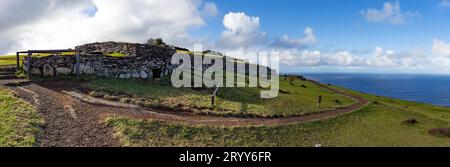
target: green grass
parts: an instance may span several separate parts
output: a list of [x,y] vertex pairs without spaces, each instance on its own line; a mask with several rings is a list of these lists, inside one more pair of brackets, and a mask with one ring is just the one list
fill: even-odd
[[31,56],[35,57],[45,57],[54,55],[65,56],[71,56],[75,55],[75,52],[63,52],[61,53],[56,53],[58,54],[52,53],[42,53],[36,54],[36,53]]
[[36,146],[36,135],[41,132],[38,126],[42,123],[42,119],[40,119],[35,110],[31,105],[22,100],[16,98],[8,91],[0,87],[0,147],[11,147]]
[[187,54],[190,55],[195,53],[191,51],[180,50],[176,50],[176,52],[184,54]]
[[[415,103],[367,95],[363,95],[370,100],[377,100],[380,104],[371,104],[357,111],[337,117],[323,120],[292,125],[276,126],[238,127],[226,128],[222,127],[190,126],[181,124],[164,122],[153,120],[140,120],[121,117],[110,117],[106,119],[107,123],[115,128],[117,135],[125,146],[246,146],[302,146],[311,147],[319,143],[323,146],[394,146],[398,147],[415,146],[450,146],[450,138],[446,137],[438,137],[429,135],[427,131],[433,128],[450,127],[450,108],[432,106],[427,104]],[[403,120],[414,118],[420,122],[414,125],[408,125],[402,124]]]
[[111,53],[107,54],[107,56],[114,57],[125,57],[126,55],[122,53],[113,52],[115,53]]
[[[288,78],[281,77],[280,82],[280,87],[283,91],[288,93],[279,93],[279,96],[273,99],[260,99],[260,93],[262,89],[258,88],[220,88],[215,107],[211,110],[210,97],[213,91],[212,89],[198,91],[187,88],[174,88],[170,83],[169,78],[165,78],[161,81],[147,81],[131,80],[109,79],[96,79],[84,85],[88,88],[99,92],[122,93],[136,96],[146,98],[145,103],[149,103],[149,106],[162,106],[175,109],[180,106],[184,106],[194,110],[194,112],[200,113],[209,112],[207,114],[228,115],[266,117],[281,116],[303,115],[324,110],[333,109],[347,106],[354,103],[354,99],[342,95],[336,94],[318,86],[311,82],[296,79],[291,82]],[[323,96],[323,101],[320,109],[316,107],[319,94]],[[335,102],[338,98],[339,102]]]
[[[16,65],[17,61],[16,63],[16,56],[14,55],[6,55],[4,56],[0,56],[0,66],[9,65]],[[20,56],[20,60],[19,63],[22,64],[22,63],[21,59],[25,56]]]

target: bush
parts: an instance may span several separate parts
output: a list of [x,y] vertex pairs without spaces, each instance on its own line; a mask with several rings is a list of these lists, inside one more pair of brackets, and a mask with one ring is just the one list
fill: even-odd
[[154,45],[159,46],[166,45],[164,42],[162,38],[157,38],[155,39],[151,38],[149,39],[148,39],[146,43],[150,45]]
[[413,125],[418,123],[418,122],[415,118],[411,118],[409,119],[408,119],[402,122],[402,124],[407,125]]

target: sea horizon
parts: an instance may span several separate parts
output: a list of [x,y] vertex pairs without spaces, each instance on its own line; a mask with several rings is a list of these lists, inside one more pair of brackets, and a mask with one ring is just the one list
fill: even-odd
[[305,77],[322,83],[335,85],[361,92],[366,93],[409,101],[442,106],[446,107],[450,107],[450,82],[450,75],[444,74],[428,74],[422,73],[418,74],[400,73],[356,73],[334,72],[309,72],[305,73],[285,73],[290,74],[301,75]]

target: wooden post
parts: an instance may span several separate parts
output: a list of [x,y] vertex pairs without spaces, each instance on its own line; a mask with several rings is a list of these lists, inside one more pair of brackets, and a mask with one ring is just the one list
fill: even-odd
[[317,106],[320,111],[320,105],[322,101],[322,95],[319,95],[318,100]]
[[217,96],[219,88],[220,88],[220,85],[217,84],[215,89],[212,95],[211,96],[211,107],[214,107],[215,103],[215,96]]
[[79,52],[76,52],[76,64],[75,69],[76,67],[76,73],[77,79],[79,79],[80,73],[80,57]]
[[29,80],[31,77],[31,60],[32,52],[28,51],[27,54],[28,52],[27,57],[28,55],[27,60],[27,79]]
[[20,58],[19,57],[20,55],[17,51],[16,54],[16,63],[17,63],[16,67],[16,71],[19,71],[20,69]]

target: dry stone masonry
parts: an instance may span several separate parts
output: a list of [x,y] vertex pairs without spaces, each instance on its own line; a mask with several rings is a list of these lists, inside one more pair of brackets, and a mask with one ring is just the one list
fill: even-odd
[[[153,78],[158,78],[169,74],[176,67],[170,63],[171,57],[176,51],[174,48],[167,46],[159,46],[143,44],[108,42],[101,43],[94,43],[77,46],[76,49],[80,54],[80,74],[93,74],[101,76],[120,78],[140,78],[144,79]],[[31,73],[37,75],[51,76],[60,75],[67,75],[76,74],[76,55],[51,55],[53,56],[39,57],[32,57]],[[125,55],[122,57],[117,57],[107,56],[112,53],[118,53]],[[24,64],[26,64],[27,59],[24,59]]]
[[[158,78],[169,75],[178,65],[171,65],[171,58],[176,52],[176,48],[166,45],[158,46],[154,45],[133,43],[113,42],[106,42],[98,43],[99,42],[82,45],[74,48],[80,55],[80,74],[92,74],[107,77],[122,78],[120,79],[134,78],[149,79]],[[30,73],[34,75],[54,76],[59,75],[76,75],[76,55],[51,55],[43,57],[32,57],[31,62]],[[247,75],[250,67],[257,69],[256,65],[243,62],[237,59],[228,59],[221,54],[215,54],[213,55],[222,57],[224,70],[227,64],[235,64],[234,71],[245,71]],[[203,71],[210,67],[212,64],[203,64],[202,69]],[[122,56],[108,56],[117,53],[124,55]],[[194,55],[191,55],[191,62],[194,62]],[[27,64],[27,59],[23,59],[23,64]],[[24,66],[25,72],[29,70]]]

